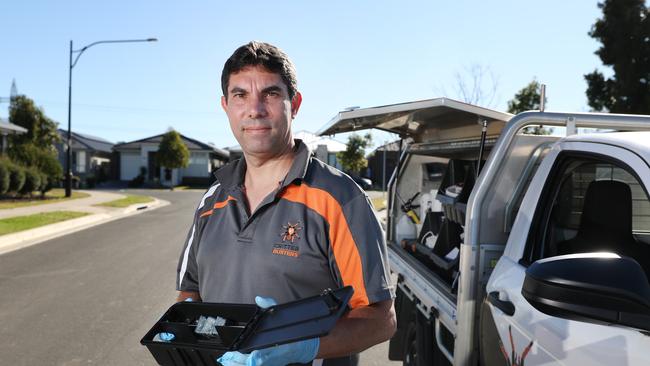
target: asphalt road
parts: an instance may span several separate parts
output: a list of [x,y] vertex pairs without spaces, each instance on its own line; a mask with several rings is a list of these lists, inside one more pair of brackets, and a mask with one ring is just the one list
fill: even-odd
[[[146,348],[138,344],[141,338],[175,299],[175,277],[177,260],[190,225],[193,211],[201,196],[201,192],[183,191],[147,191],[142,193],[170,201],[171,205],[149,212],[104,224],[0,256],[0,366],[39,365],[156,365]],[[362,352],[361,365],[378,365],[393,364],[387,361],[387,342]]]

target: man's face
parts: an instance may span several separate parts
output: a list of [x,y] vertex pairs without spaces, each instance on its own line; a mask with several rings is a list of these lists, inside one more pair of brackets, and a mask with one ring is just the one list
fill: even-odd
[[239,143],[245,155],[266,159],[274,157],[283,152],[292,145],[291,122],[298,111],[301,101],[301,95],[297,92],[292,101],[289,97],[288,90],[280,75],[276,73],[272,73],[260,66],[252,66],[230,75],[229,80],[227,95],[222,97],[221,104],[228,117],[233,134]]

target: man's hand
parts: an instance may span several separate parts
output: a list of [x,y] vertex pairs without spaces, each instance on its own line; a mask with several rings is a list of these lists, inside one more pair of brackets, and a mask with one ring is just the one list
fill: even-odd
[[193,301],[200,302],[202,301],[199,293],[198,292],[184,291],[179,291],[178,294],[176,301],[179,302],[187,301],[188,297],[189,298]]
[[[223,366],[282,366],[293,363],[307,363],[313,360],[317,355],[320,343],[319,338],[314,338],[254,351],[249,354],[243,354],[239,352],[228,352],[221,356],[218,360]],[[263,308],[267,308],[276,304],[275,300],[257,296],[255,299],[257,305]]]
[[368,348],[391,338],[395,332],[396,326],[395,314],[392,300],[385,300],[365,306],[362,306],[351,310],[338,320],[334,328],[330,331],[328,335],[320,338],[319,353],[316,358],[322,359],[326,359],[346,356],[354,353],[358,353]]
[[307,363],[313,360],[318,352],[319,342],[319,338],[314,338],[306,340],[282,345],[259,350],[256,350],[249,354],[243,354],[239,352],[228,352],[222,356],[217,360],[224,366],[283,366],[294,363]]

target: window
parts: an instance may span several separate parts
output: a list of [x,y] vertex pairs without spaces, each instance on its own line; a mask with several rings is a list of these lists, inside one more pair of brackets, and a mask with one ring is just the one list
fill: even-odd
[[612,164],[602,163],[585,163],[576,168],[565,181],[562,185],[560,191],[560,195],[566,199],[571,198],[570,202],[566,203],[564,209],[566,211],[559,214],[563,221],[562,224],[570,229],[577,230],[579,229],[585,197],[589,185],[594,181],[612,180],[624,183],[628,186],[631,192],[632,212],[632,232],[650,232],[650,204],[644,191],[637,179],[624,169]]
[[77,169],[76,169],[78,173],[85,173],[86,171],[86,152],[84,151],[78,151],[77,154]]
[[528,239],[528,252],[523,262],[532,262],[538,259],[567,254],[607,251],[634,258],[650,274],[650,202],[646,190],[631,170],[623,163],[610,158],[575,154],[567,154],[558,158],[540,198]]
[[208,158],[207,153],[191,153],[190,155],[189,164],[200,165],[207,165],[208,163]]
[[528,162],[523,171],[509,199],[506,204],[505,216],[504,220],[506,232],[510,232],[515,220],[526,192],[540,164],[550,149],[551,145],[549,142],[541,145],[533,151]]

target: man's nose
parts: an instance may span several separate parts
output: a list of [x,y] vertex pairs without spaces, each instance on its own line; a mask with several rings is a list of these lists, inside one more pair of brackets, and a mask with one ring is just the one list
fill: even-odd
[[267,106],[264,99],[261,95],[253,92],[248,100],[248,110],[249,118],[256,119],[266,117],[267,113],[268,113]]

